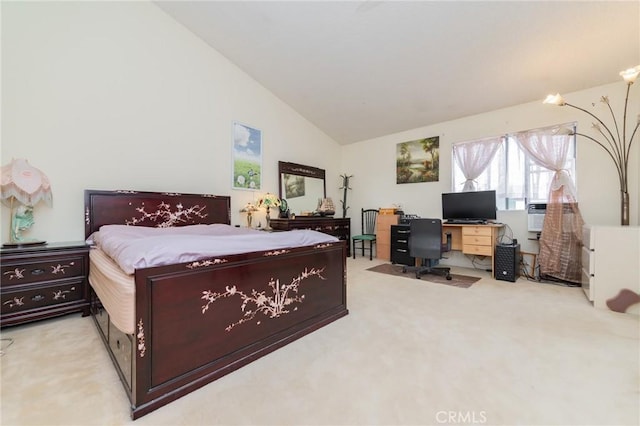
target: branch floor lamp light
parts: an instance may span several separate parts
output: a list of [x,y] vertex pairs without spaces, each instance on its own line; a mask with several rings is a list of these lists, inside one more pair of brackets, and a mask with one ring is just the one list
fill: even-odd
[[627,85],[622,124],[622,135],[612,108],[609,102],[608,96],[602,96],[600,101],[607,105],[612,117],[615,128],[615,133],[599,118],[589,111],[580,107],[567,103],[559,93],[555,95],[548,95],[543,103],[561,106],[568,106],[584,112],[594,118],[597,122],[592,123],[593,129],[599,133],[598,139],[582,133],[575,132],[575,135],[581,136],[594,142],[604,149],[615,164],[619,180],[621,195],[621,225],[629,226],[629,200],[628,169],[631,147],[640,124],[640,115],[628,141],[627,137],[627,110],[630,88],[640,74],[640,65],[621,72],[620,73]]

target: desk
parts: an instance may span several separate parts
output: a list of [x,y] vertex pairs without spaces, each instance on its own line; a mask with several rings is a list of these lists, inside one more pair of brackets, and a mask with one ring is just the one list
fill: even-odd
[[460,251],[465,254],[484,256],[489,257],[491,261],[492,277],[495,277],[494,257],[495,249],[495,243],[500,230],[505,225],[501,224],[488,224],[484,225],[470,224],[448,224],[442,223],[443,234],[451,232],[452,240],[451,250]]

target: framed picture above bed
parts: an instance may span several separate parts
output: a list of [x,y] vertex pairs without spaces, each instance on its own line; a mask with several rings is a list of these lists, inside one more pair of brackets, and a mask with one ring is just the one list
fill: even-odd
[[260,190],[262,177],[262,132],[260,130],[238,122],[233,122],[232,177],[232,188],[246,190]]

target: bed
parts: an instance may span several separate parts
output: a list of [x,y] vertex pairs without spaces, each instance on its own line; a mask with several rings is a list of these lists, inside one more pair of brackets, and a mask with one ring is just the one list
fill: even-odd
[[[99,248],[93,246],[90,255],[91,313],[104,343],[130,399],[132,420],[138,418],[348,314],[346,303],[346,242],[331,241],[325,243],[208,257],[157,266],[137,267],[132,274],[127,274]],[[226,196],[125,191],[85,190],[85,236],[90,240],[111,225],[166,228],[219,224],[230,225],[230,198]],[[131,283],[127,290],[116,290],[105,283],[118,278]]]

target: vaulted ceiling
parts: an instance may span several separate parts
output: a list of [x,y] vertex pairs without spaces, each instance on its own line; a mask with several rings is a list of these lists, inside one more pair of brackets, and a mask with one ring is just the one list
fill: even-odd
[[640,64],[640,1],[246,1],[185,1],[156,1],[157,5],[339,143],[347,144],[436,123],[542,99],[550,92],[566,93],[618,81],[621,70]]

